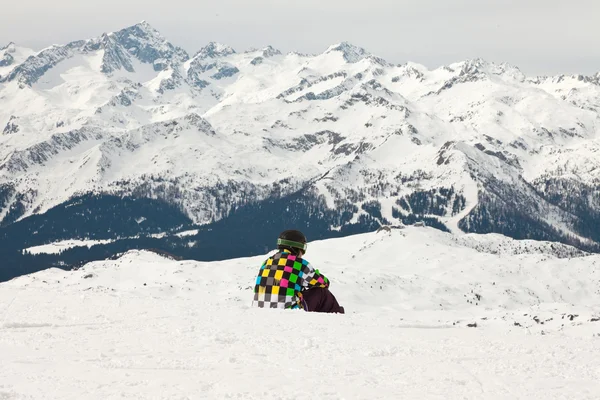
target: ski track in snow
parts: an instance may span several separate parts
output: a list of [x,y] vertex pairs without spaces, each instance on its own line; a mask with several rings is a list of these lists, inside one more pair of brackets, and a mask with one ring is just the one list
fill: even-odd
[[[133,251],[116,260],[93,262],[76,271],[48,270],[0,284],[0,399],[342,399],[597,399],[600,392],[600,322],[590,322],[600,311],[594,276],[598,255],[560,260],[547,254],[489,254],[469,246],[499,243],[506,248],[518,242],[521,250],[528,244],[485,235],[456,244],[453,236],[429,229],[410,228],[389,233],[374,233],[310,243],[307,258],[332,279],[332,290],[347,310],[346,316],[250,308],[254,278],[264,256],[208,263],[168,260],[147,251]],[[472,287],[481,287],[481,305],[466,302],[462,294]],[[400,282],[396,287],[379,289],[379,282]],[[484,282],[494,279],[494,284],[484,288]],[[365,282],[357,283],[366,274]]]

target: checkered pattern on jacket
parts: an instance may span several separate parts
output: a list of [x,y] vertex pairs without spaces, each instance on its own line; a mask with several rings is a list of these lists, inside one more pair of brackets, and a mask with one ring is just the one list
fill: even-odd
[[329,280],[317,270],[314,269],[308,261],[294,255],[290,252],[286,250],[282,250],[266,260],[261,267],[256,280],[255,292],[253,306],[263,308],[280,308],[287,309],[292,308],[301,308],[301,291],[315,287],[329,287]]

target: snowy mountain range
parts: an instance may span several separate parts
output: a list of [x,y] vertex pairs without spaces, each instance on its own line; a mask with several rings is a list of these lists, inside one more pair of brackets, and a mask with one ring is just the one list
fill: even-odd
[[[99,399],[115,398],[138,399],[266,399],[281,390],[281,377],[296,376],[301,372],[316,380],[307,397],[324,399],[597,399],[600,388],[600,302],[598,267],[600,255],[583,254],[573,247],[555,243],[512,239],[498,234],[451,234],[427,227],[410,227],[309,242],[306,258],[331,280],[331,290],[346,310],[345,315],[306,313],[302,311],[250,308],[256,274],[270,251],[251,257],[212,262],[167,259],[149,251],[130,251],[111,260],[95,261],[71,272],[53,268],[0,284],[0,399],[72,398]],[[290,385],[281,399],[306,399],[308,389],[303,385]],[[265,379],[265,364],[279,372],[278,379]]]
[[[168,41],[145,21],[117,32],[34,51],[11,44],[0,48],[0,235],[3,252],[16,263],[25,248],[68,239],[129,240],[118,249],[141,247],[140,240],[163,240],[156,246],[208,260],[261,253],[281,226],[297,226],[315,239],[371,231],[382,225],[422,223],[453,232],[501,233],[515,238],[560,241],[591,252],[600,250],[600,113],[600,73],[593,76],[526,77],[517,67],[474,59],[432,69],[411,62],[397,66],[348,43],[336,43],[319,55],[285,54],[271,47],[241,52],[214,42],[192,55]],[[187,229],[200,229],[197,235],[179,242],[175,233]],[[232,250],[231,239],[242,242]],[[167,232],[163,239],[150,236]],[[93,259],[80,255],[72,259]]]

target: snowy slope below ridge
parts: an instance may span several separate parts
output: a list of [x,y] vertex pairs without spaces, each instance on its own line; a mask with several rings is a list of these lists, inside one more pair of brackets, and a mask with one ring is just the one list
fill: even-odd
[[[332,291],[357,314],[387,308],[406,311],[438,311],[461,312],[473,317],[478,314],[508,312],[515,318],[524,319],[518,313],[524,310],[550,310],[550,306],[586,310],[590,319],[600,312],[600,278],[597,273],[600,256],[586,253],[566,245],[534,241],[519,241],[499,235],[456,235],[431,228],[408,227],[310,242],[306,258],[332,280]],[[224,304],[230,302],[251,303],[252,293],[249,287],[266,255],[212,262],[182,261],[171,260],[153,252],[134,250],[109,260],[91,262],[74,271],[51,269],[22,277],[0,284],[0,288],[16,287],[29,288],[49,286],[61,290],[89,290],[90,284],[94,290],[136,293],[147,288],[159,296],[166,286],[175,284],[186,291],[199,291],[201,286],[212,286],[216,294],[209,304]],[[553,327],[560,331],[564,328],[559,324]],[[577,322],[584,322],[586,317],[582,316]]]
[[[40,214],[84,192],[156,197],[181,207],[198,225],[218,221],[244,205],[287,196],[302,188],[332,210],[342,209],[352,214],[328,225],[335,232],[348,224],[412,223],[418,220],[453,231],[497,232],[516,237],[557,240],[592,249],[600,240],[600,218],[599,133],[600,76],[525,77],[517,67],[474,59],[430,70],[413,62],[395,66],[350,43],[337,43],[318,55],[284,54],[271,47],[239,53],[227,45],[212,42],[192,56],[168,41],[146,22],[92,39],[47,48],[25,59],[14,56],[10,73],[0,78],[0,224],[11,224],[33,214]],[[198,118],[210,125],[210,136],[201,128],[187,126],[185,121]]]
[[[263,376],[265,363],[294,375],[300,366],[317,374],[324,389],[321,399],[396,399],[400,393],[411,398],[564,398],[568,386],[570,399],[594,399],[600,389],[600,365],[597,359],[600,309],[597,272],[598,254],[560,259],[548,254],[510,254],[520,247],[531,253],[554,244],[519,242],[494,235],[451,235],[429,228],[410,228],[309,243],[307,258],[332,280],[331,290],[348,312],[344,315],[325,315],[292,311],[251,309],[254,278],[266,255],[208,263],[170,260],[146,251],[131,251],[114,260],[96,261],[74,271],[51,269],[0,284],[0,304],[6,304],[0,324],[0,379],[4,382],[0,392],[6,398],[40,398],[50,390],[58,397],[81,396],[91,399],[119,396],[132,399],[156,397],[242,398],[255,399],[266,397],[281,384],[266,379],[258,389],[255,382]],[[290,389],[284,398],[295,399],[307,398],[305,389]],[[475,242],[498,250],[496,255],[475,246]],[[222,376],[236,375],[235,383],[222,384]],[[288,367],[290,357],[296,360],[293,368]],[[73,365],[77,366],[77,377],[72,377]],[[256,341],[256,337],[269,337],[268,341]],[[472,240],[466,246],[455,241]]]

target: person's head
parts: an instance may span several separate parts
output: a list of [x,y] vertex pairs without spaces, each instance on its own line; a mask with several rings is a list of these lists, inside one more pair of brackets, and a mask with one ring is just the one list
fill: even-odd
[[295,255],[301,257],[306,253],[307,245],[307,241],[305,235],[301,232],[297,230],[286,230],[281,233],[278,238],[277,243],[278,249],[281,250],[285,249],[290,251]]

